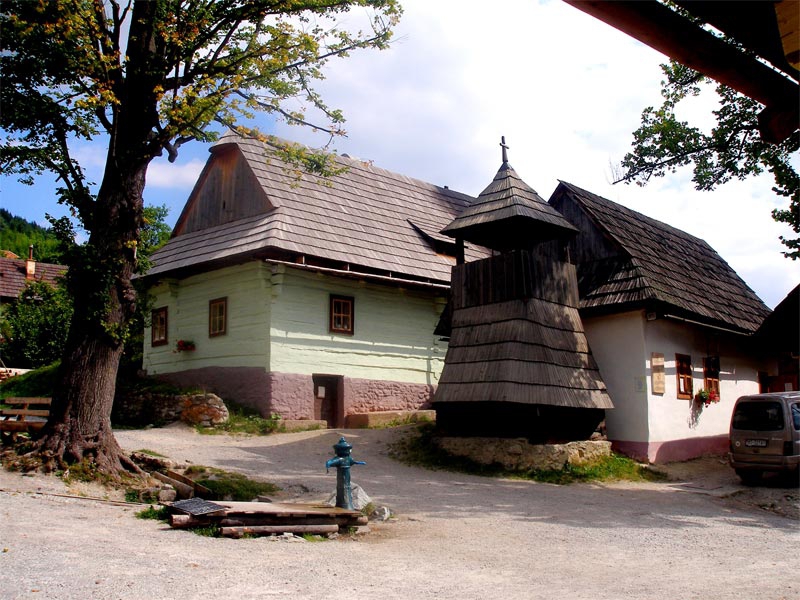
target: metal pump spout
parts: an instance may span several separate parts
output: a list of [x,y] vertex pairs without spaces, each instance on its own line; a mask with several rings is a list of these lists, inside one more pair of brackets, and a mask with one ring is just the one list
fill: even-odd
[[350,476],[350,467],[353,465],[366,465],[365,461],[356,461],[351,457],[352,445],[348,443],[344,437],[341,437],[338,443],[333,446],[336,456],[327,460],[325,464],[327,473],[331,467],[336,467],[337,471],[336,507],[354,511],[353,505],[352,492]]

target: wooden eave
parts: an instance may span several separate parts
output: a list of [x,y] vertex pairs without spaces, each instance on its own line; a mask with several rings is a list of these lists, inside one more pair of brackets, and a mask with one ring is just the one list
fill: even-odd
[[[777,56],[774,47],[777,20],[774,2],[730,1],[707,2],[677,1],[678,5],[698,18],[719,28],[745,46],[741,49],[718,38],[693,21],[655,0],[564,0],[570,4],[687,66],[737,90],[766,106],[759,117],[762,138],[777,144],[798,129],[800,118],[798,71],[786,58],[793,56],[797,61],[796,30],[800,14],[792,0],[785,0],[782,12],[791,21],[783,28],[795,31],[790,47],[784,49],[783,56]],[[774,61],[772,67],[759,59]]]

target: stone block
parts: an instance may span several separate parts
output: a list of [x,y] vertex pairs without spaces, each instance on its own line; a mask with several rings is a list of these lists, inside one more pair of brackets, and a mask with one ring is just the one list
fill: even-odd
[[347,415],[345,420],[346,428],[354,428],[385,427],[394,424],[406,423],[429,422],[435,421],[436,416],[434,410],[398,410],[394,411],[379,411],[362,413]]
[[328,426],[327,421],[323,420],[303,419],[281,419],[279,422],[282,431],[289,432],[305,431],[319,429],[326,429]]

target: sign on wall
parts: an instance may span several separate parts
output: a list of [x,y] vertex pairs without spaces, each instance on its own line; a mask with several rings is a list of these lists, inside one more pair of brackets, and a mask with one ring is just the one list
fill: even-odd
[[651,370],[652,394],[665,394],[665,371],[664,354],[652,352],[651,355]]

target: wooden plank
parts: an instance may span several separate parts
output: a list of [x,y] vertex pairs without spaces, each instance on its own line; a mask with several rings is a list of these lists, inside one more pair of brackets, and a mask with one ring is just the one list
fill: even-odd
[[173,486],[176,491],[179,498],[191,498],[194,494],[194,487],[181,482],[155,470],[151,475],[158,480]]
[[316,535],[321,535],[339,532],[339,525],[286,525],[276,525],[221,527],[220,534],[224,537],[240,538],[246,535],[271,535],[287,533],[296,533]]
[[51,405],[52,398],[48,397],[9,397],[0,401],[1,402],[10,405]]
[[49,409],[33,409],[24,408],[20,409],[0,409],[0,416],[25,416],[48,417],[50,413]]
[[226,501],[217,501],[217,503],[225,507],[228,514],[256,514],[260,513],[265,514],[301,516],[304,515],[322,515],[337,516],[360,515],[361,513],[357,511],[351,511],[344,509],[323,504],[281,503],[248,502]]
[[196,495],[206,498],[212,495],[211,490],[183,474],[167,468],[165,471],[166,476],[178,481],[179,482],[192,487]]

